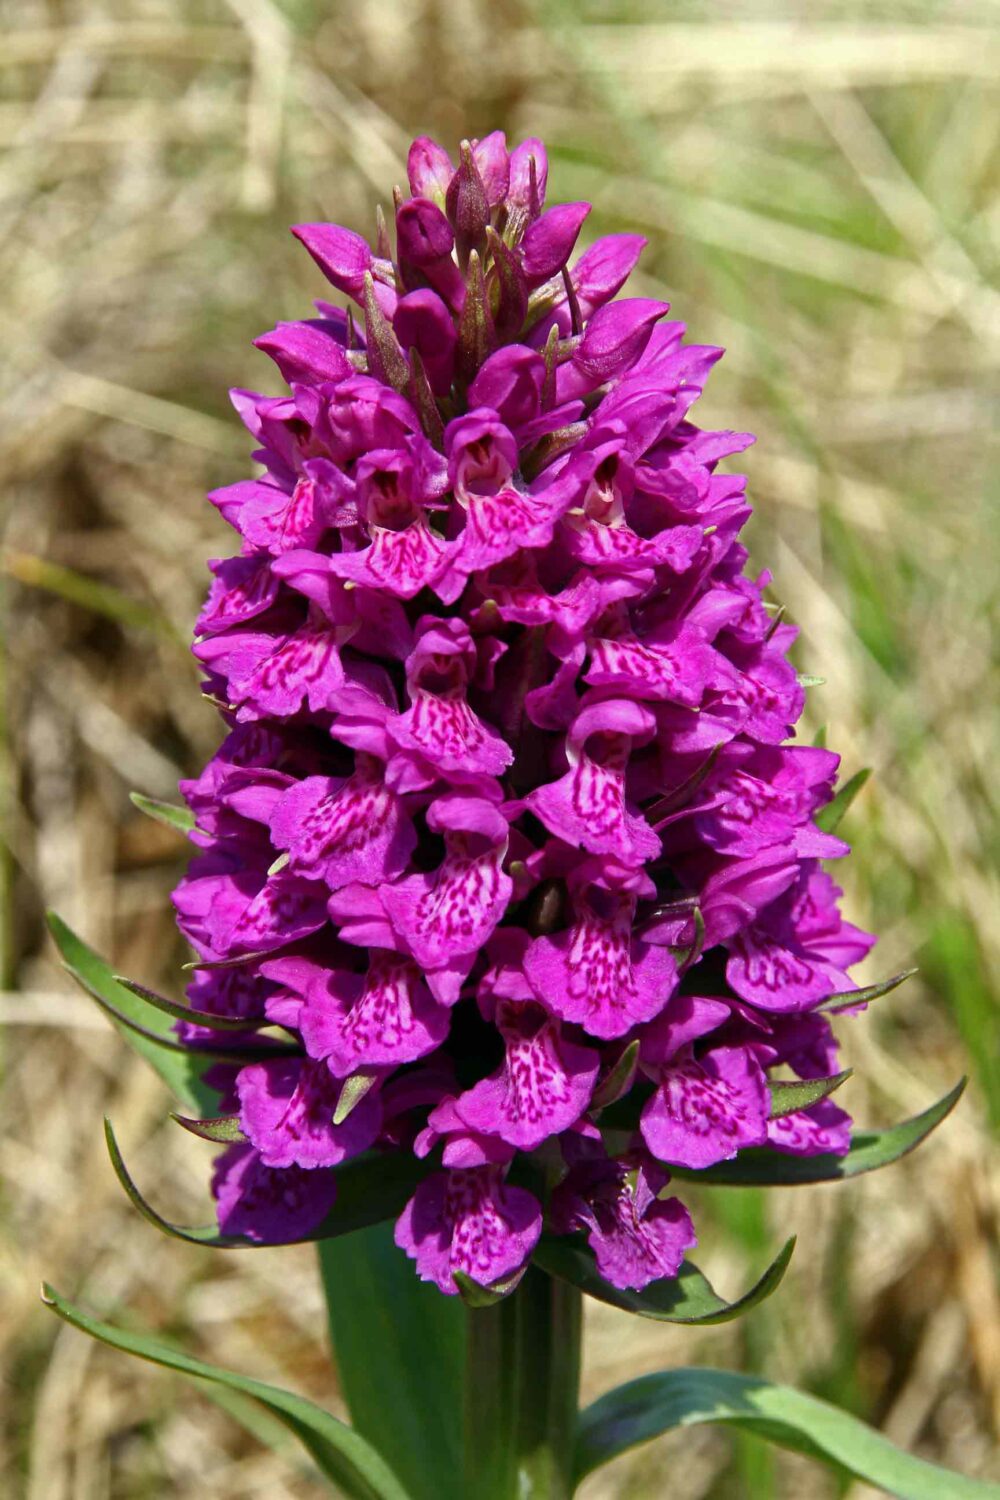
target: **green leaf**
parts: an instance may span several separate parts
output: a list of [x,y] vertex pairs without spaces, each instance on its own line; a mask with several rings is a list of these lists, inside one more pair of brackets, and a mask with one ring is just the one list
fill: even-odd
[[113,1327],[82,1312],[46,1285],[43,1289],[43,1301],[64,1321],[106,1344],[192,1378],[206,1380],[255,1399],[295,1434],[324,1475],[354,1500],[413,1500],[379,1453],[359,1434],[307,1399],[256,1380],[215,1367],[149,1337]]
[[601,1397],[580,1415],[575,1472],[577,1482],[615,1456],[672,1428],[707,1423],[727,1424],[840,1468],[902,1500],[1000,1500],[1000,1486],[963,1477],[902,1452],[874,1429],[823,1401],[785,1386],[775,1385],[754,1376],[703,1368],[681,1368],[641,1377]]
[[548,1274],[569,1282],[588,1295],[617,1308],[656,1320],[687,1324],[717,1324],[737,1318],[771,1295],[783,1279],[795,1245],[794,1237],[788,1240],[776,1258],[750,1290],[731,1304],[720,1297],[703,1274],[690,1262],[684,1261],[677,1277],[663,1279],[652,1283],[640,1292],[614,1288],[599,1275],[593,1254],[582,1239],[543,1235],[533,1259]]
[[273,1024],[265,1017],[245,1018],[219,1015],[194,1008],[184,1003],[173,1001],[124,976],[116,974],[113,980],[147,1005],[175,1019],[213,1030],[238,1032],[243,1033]]
[[813,1009],[820,1011],[835,1011],[847,1009],[857,1005],[867,1003],[889,993],[918,972],[917,968],[913,967],[897,974],[884,981],[857,990],[838,993],[828,997]]
[[219,1062],[242,1064],[273,1058],[302,1056],[300,1048],[290,1043],[264,1040],[251,1046],[240,1046],[237,1042],[229,1046],[215,1046],[210,1043],[186,1042],[171,1034],[150,1027],[148,1012],[141,1022],[124,1012],[98,991],[84,984],[84,987],[101,1010],[126,1033],[128,1039],[135,1037],[143,1039],[154,1048],[181,1055],[199,1062],[201,1071]]
[[461,1270],[457,1270],[452,1273],[463,1304],[471,1309],[479,1309],[493,1307],[514,1292],[523,1278],[525,1268],[521,1268],[516,1273],[502,1281],[484,1285],[476,1281]]
[[[397,1153],[383,1156],[368,1152],[336,1168],[337,1199],[329,1215],[300,1242],[334,1239],[398,1216],[420,1181],[434,1167],[431,1163]],[[141,1215],[162,1233],[189,1243],[217,1249],[261,1249],[260,1243],[247,1237],[224,1235],[216,1225],[184,1226],[169,1221],[154,1208],[142,1194],[126,1166],[109,1120],[105,1119],[105,1138],[113,1167],[125,1192]]]
[[780,1186],[844,1180],[889,1165],[917,1147],[949,1114],[961,1096],[967,1081],[964,1077],[948,1094],[924,1112],[886,1130],[855,1131],[849,1152],[843,1156],[826,1154],[809,1157],[797,1157],[766,1148],[750,1148],[739,1153],[734,1159],[697,1171],[671,1166],[671,1175],[679,1179],[695,1181],[707,1185],[740,1186]]
[[333,1115],[333,1125],[340,1125],[346,1120],[361,1101],[379,1081],[380,1073],[376,1068],[369,1070],[361,1070],[345,1079]]
[[129,794],[131,801],[136,808],[152,819],[184,835],[190,833],[196,826],[195,814],[188,808],[149,797],[134,791]]
[[870,767],[859,771],[844,784],[829,803],[814,815],[814,821],[820,829],[827,833],[834,833],[854,800],[872,774]]
[[186,1130],[202,1139],[219,1144],[247,1143],[247,1138],[241,1128],[238,1115],[220,1116],[202,1119],[191,1119],[172,1111],[171,1117]]
[[615,1102],[629,1091],[637,1073],[640,1045],[638,1039],[634,1039],[624,1049],[611,1069],[595,1090],[591,1100],[590,1111],[600,1110]]
[[459,1297],[444,1297],[435,1286],[420,1282],[409,1259],[394,1245],[392,1224],[381,1224],[319,1246],[320,1267],[327,1301],[330,1331],[341,1385],[356,1430],[381,1451],[417,1500],[462,1500],[461,1416],[467,1314]]
[[186,1109],[196,1115],[212,1115],[218,1112],[221,1095],[204,1082],[203,1074],[212,1064],[212,1060],[182,1048],[173,1035],[172,1024],[166,1015],[153,1011],[116,980],[110,967],[54,913],[49,912],[48,924],[66,970],[103,1009],[132,1047],[149,1062]]
[[821,1099],[830,1095],[852,1076],[853,1070],[849,1069],[835,1075],[812,1080],[778,1081],[770,1082],[771,1107],[770,1118],[778,1118],[807,1108]]

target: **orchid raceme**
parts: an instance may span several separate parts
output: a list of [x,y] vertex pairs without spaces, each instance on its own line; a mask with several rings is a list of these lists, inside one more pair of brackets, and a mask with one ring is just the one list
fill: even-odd
[[[830,1016],[853,1017],[905,975],[859,991],[851,973],[875,939],[843,919],[827,863],[849,853],[835,831],[853,784],[834,794],[839,759],[823,746],[793,743],[805,690],[787,656],[796,636],[747,567],[745,478],[719,470],[752,436],[698,428],[691,411],[721,350],[688,343],[663,302],[621,294],[645,241],[614,233],[577,249],[589,204],[546,204],[547,157],[538,139],[507,146],[500,133],[462,144],[457,164],[429,138],[414,141],[391,235],[381,215],[374,247],[351,230],[318,222],[294,231],[340,298],[256,340],[287,382],[284,396],[232,393],[262,471],[209,497],[239,538],[236,554],[215,562],[193,649],[227,732],[202,775],[181,785],[187,810],[138,799],[147,812],[187,831],[198,852],[173,896],[180,928],[194,952],[187,1008],[117,979],[58,922],[53,929],[69,966],[181,1093],[186,1127],[223,1146],[211,1178],[219,1228],[180,1230],[143,1201],[108,1130],[115,1167],[136,1204],[170,1234],[222,1246],[331,1241],[392,1219],[395,1268],[415,1272],[446,1319],[468,1304],[470,1430],[464,1494],[562,1496],[572,1493],[581,1289],[616,1306],[675,1321],[713,1323],[747,1310],[778,1285],[790,1245],[746,1296],[727,1304],[685,1257],[698,1241],[682,1184],[835,1180],[895,1160],[944,1117],[958,1093],[896,1130],[857,1136],[832,1093],[843,1081]],[[384,1358],[371,1428],[414,1494],[453,1494],[455,1484],[417,1464],[429,1418],[393,1450],[383,1394],[397,1374]],[[337,1286],[383,1268],[384,1243],[322,1254],[337,1348],[352,1309],[337,1306]],[[495,1426],[504,1363],[538,1355],[502,1441]],[[776,1440],[825,1452],[810,1411],[768,1424]],[[681,1421],[658,1385],[641,1436]],[[576,1471],[592,1468],[601,1443],[584,1422]],[[312,1452],[339,1450],[338,1424],[324,1414]],[[397,1494],[375,1476],[348,1481],[350,1494]],[[63,1314],[125,1348],[130,1344],[54,1301]],[[725,1386],[727,1420],[739,1421],[742,1386]],[[902,1495],[983,1493],[923,1489],[925,1464]],[[401,1389],[400,1410],[426,1398]]]
[[[264,472],[210,497],[241,538],[240,555],[218,562],[194,648],[229,731],[205,773],[183,787],[200,851],[174,897],[181,927],[200,960],[189,994],[196,1008],[288,1028],[295,1051],[215,1073],[245,1140],[226,1149],[213,1179],[221,1227],[268,1243],[301,1237],[335,1206],[338,1165],[364,1152],[404,1152],[434,1163],[398,1219],[396,1237],[421,1277],[455,1295],[457,1271],[483,1286],[515,1284],[543,1230],[585,1233],[610,1283],[633,1290],[677,1271],[696,1234],[683,1204],[663,1193],[673,1167],[706,1168],[751,1145],[804,1155],[847,1152],[850,1118],[828,1098],[773,1120],[768,1078],[778,1066],[808,1080],[836,1074],[836,1041],[817,1003],[853,988],[849,972],[874,941],[840,918],[837,888],[819,864],[848,850],[813,817],[832,798],[838,758],[823,748],[788,745],[805,696],[786,654],[796,635],[763,602],[766,579],[746,572],[744,479],[716,471],[751,436],[696,428],[689,414],[721,350],[688,344],[665,303],[619,295],[644,246],[638,235],[610,235],[576,252],[588,204],[545,206],[546,155],[536,139],[508,151],[498,133],[463,149],[457,166],[427,138],[410,148],[408,198],[396,194],[395,260],[384,229],[374,249],[349,229],[310,223],[294,231],[347,305],[318,302],[319,318],[281,325],[257,340],[290,385],[286,397],[233,393]],[[635,1106],[633,1139],[612,1152],[601,1133],[602,1101],[625,1053],[636,1059],[620,1086]]]

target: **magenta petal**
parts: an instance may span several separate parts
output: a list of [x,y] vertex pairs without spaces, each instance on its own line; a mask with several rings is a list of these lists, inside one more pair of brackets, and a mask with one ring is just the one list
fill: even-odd
[[792,1155],[809,1156],[822,1154],[845,1155],[851,1146],[851,1117],[831,1100],[823,1099],[803,1111],[794,1112],[768,1121],[767,1144],[773,1148]]
[[325,1064],[306,1059],[280,1059],[250,1065],[241,1069],[237,1080],[241,1126],[265,1166],[279,1168],[296,1166],[307,1169],[333,1166],[370,1148],[377,1136],[381,1119],[381,1106],[376,1094],[370,1091],[357,1103],[343,1123],[335,1126],[332,1119],[342,1087]]
[[610,1284],[623,1289],[641,1290],[653,1281],[677,1276],[686,1252],[698,1243],[690,1216],[683,1204],[676,1198],[663,1199],[658,1196],[669,1176],[655,1164],[584,1156],[552,1194],[552,1225],[558,1234],[583,1230],[595,1255],[599,1272]]
[[295,1166],[281,1170],[265,1166],[259,1154],[249,1146],[233,1145],[218,1157],[213,1174],[212,1190],[216,1199],[219,1227],[224,1234],[245,1237],[262,1244],[283,1244],[305,1237],[318,1227],[334,1204],[336,1193],[334,1173],[326,1171],[307,1172]]
[[352,372],[342,341],[336,337],[330,320],[307,320],[300,322],[280,323],[272,330],[254,340],[254,344],[274,360],[283,376],[289,383],[304,381],[316,383],[346,379]]
[[[547,154],[543,143],[537,138],[528,138],[517,146],[510,154],[510,173],[508,195],[511,205],[537,216],[545,199],[548,171]],[[532,182],[535,190],[533,199],[532,192]]]
[[443,201],[449,183],[454,173],[454,166],[447,152],[436,142],[427,137],[419,137],[410,145],[407,162],[407,174],[411,191],[416,195],[424,195]]
[[360,235],[332,224],[310,224],[295,226],[292,231],[309,252],[327,278],[341,291],[359,301],[362,293],[364,274],[371,269],[373,261],[371,250],[367,243]]
[[497,1019],[507,1050],[502,1068],[456,1099],[456,1112],[477,1132],[496,1135],[522,1150],[532,1150],[547,1138],[568,1128],[584,1113],[590,1102],[600,1060],[599,1052],[564,1039],[557,1023],[535,1004],[520,1005],[508,1002],[499,1008]]
[[767,1139],[770,1099],[762,1070],[743,1047],[718,1047],[697,1059],[677,1060],[663,1069],[657,1091],[641,1113],[641,1132],[650,1151],[659,1161],[699,1169],[733,1157],[741,1147],[763,1144]]
[[559,1016],[582,1026],[590,1034],[606,1040],[624,1035],[638,1023],[650,1020],[666,1005],[677,983],[676,963],[668,950],[635,940],[632,929],[636,898],[628,892],[602,892],[592,890],[588,898],[579,899],[576,925],[552,937],[540,937],[531,944],[524,959],[525,972],[539,998]]
[[484,1287],[507,1279],[526,1264],[540,1237],[543,1219],[540,1207],[530,1192],[503,1184],[500,1167],[485,1166],[434,1173],[420,1185],[397,1222],[395,1237],[397,1245],[415,1262],[421,1280],[434,1282],[443,1293],[454,1296],[458,1292],[453,1273],[459,1270]]
[[451,1013],[433,999],[416,964],[396,954],[374,951],[365,977],[341,971],[330,971],[320,982],[311,984],[297,1021],[309,1056],[324,1060],[333,1073],[343,1078],[364,1067],[395,1067],[428,1054],[447,1038]]
[[374,884],[394,878],[404,870],[417,838],[400,798],[384,785],[380,763],[359,755],[359,769],[347,780],[313,776],[295,784],[282,795],[270,818],[271,837],[277,848],[289,850],[289,867],[300,875],[324,881],[332,891],[354,880]]
[[[454,810],[444,828],[446,855],[440,866],[433,873],[412,875],[382,890],[382,902],[393,927],[416,961],[430,970],[451,969],[463,977],[471,966],[472,956],[485,944],[504,912],[514,887],[511,878],[501,868],[506,848],[507,824],[492,805],[473,798],[454,798],[451,804]],[[445,798],[435,809],[439,817],[449,808]]]
[[559,205],[549,209],[527,227],[521,247],[522,268],[530,286],[537,286],[558,273],[570,256],[583,223],[590,211],[590,203],[578,202]]

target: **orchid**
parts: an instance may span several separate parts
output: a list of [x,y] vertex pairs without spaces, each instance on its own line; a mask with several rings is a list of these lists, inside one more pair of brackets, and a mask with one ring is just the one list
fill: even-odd
[[[645,241],[613,233],[577,251],[589,204],[546,205],[547,159],[537,139],[509,150],[499,133],[462,145],[457,163],[426,137],[409,149],[409,194],[395,194],[395,252],[383,221],[374,248],[351,230],[311,223],[293,231],[346,305],[317,301],[318,317],[280,325],[256,341],[288,383],[285,396],[233,393],[262,472],[209,497],[237,536],[237,555],[217,561],[193,650],[227,731],[209,766],[181,788],[187,809],[152,810],[187,831],[197,853],[173,897],[180,928],[194,955],[186,1009],[107,973],[60,927],[64,952],[119,1023],[137,1032],[196,1107],[180,1123],[223,1147],[212,1178],[218,1229],[170,1232],[231,1247],[357,1236],[391,1222],[394,1265],[469,1307],[469,1357],[487,1382],[489,1331],[524,1325],[544,1378],[556,1338],[579,1342],[579,1291],[673,1321],[718,1321],[752,1306],[781,1280],[789,1246],[746,1297],[727,1304],[684,1257],[698,1242],[682,1183],[830,1180],[894,1159],[937,1123],[954,1099],[855,1151],[848,1115],[828,1097],[843,1083],[831,1018],[854,1018],[902,976],[861,990],[851,974],[875,939],[843,919],[826,862],[849,853],[836,831],[838,758],[823,746],[791,744],[806,692],[788,656],[797,634],[766,598],[769,574],[752,575],[740,534],[750,514],[743,478],[718,469],[753,438],[697,428],[690,414],[721,349],[690,344],[662,301],[620,295]],[[548,1466],[515,1488],[471,1450],[465,1494],[570,1494],[576,1386],[571,1361],[554,1380]],[[426,1493],[431,1479],[391,1452],[413,1493]],[[336,1476],[353,1493],[397,1494],[369,1473],[364,1485]],[[112,1137],[114,1161],[135,1201],[163,1227],[128,1175]]]

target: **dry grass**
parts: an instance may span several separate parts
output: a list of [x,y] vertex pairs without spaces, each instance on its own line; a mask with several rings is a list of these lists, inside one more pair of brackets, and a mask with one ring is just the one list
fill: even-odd
[[[927,1456],[994,1477],[1000,1412],[1000,1314],[994,1256],[1000,1185],[990,1127],[1000,1122],[992,686],[989,632],[996,599],[986,476],[990,381],[998,345],[996,11],[984,1],[764,5],[611,3],[489,6],[485,0],[365,0],[350,7],[290,0],[7,0],[0,60],[0,471],[4,491],[5,705],[0,741],[5,848],[0,854],[0,1119],[0,1491],[32,1500],[211,1500],[316,1496],[320,1489],[294,1454],[276,1457],[193,1390],[52,1326],[35,1299],[40,1275],[97,1306],[169,1331],[214,1359],[334,1400],[311,1256],[303,1249],[224,1258],[158,1239],[124,1204],[103,1154],[98,1116],[109,1109],[137,1168],[179,1212],[203,1207],[204,1148],[166,1126],[160,1089],[64,984],[43,937],[42,908],[51,904],[128,973],[169,986],[180,958],[165,900],[184,851],[128,806],[129,787],[164,796],[209,754],[218,733],[182,647],[204,585],[204,559],[230,547],[202,492],[246,472],[247,447],[223,397],[226,385],[270,380],[248,340],[272,321],[300,314],[323,289],[283,226],[323,215],[364,228],[418,129],[452,140],[498,125],[551,140],[557,195],[595,199],[594,232],[632,222],[649,234],[645,287],[668,295],[697,338],[729,347],[702,420],[756,429],[762,441],[747,460],[758,510],[751,543],[803,631],[800,664],[828,678],[810,707],[850,766],[871,762],[879,775],[851,819],[850,914],[884,933],[873,975],[919,961],[924,972],[851,1032],[851,1106],[872,1123],[922,1107],[971,1066],[973,1096],[919,1158],[855,1186],[773,1196],[721,1192],[698,1203],[706,1268],[735,1289],[787,1227],[802,1231],[790,1282],[746,1324],[701,1335],[633,1326],[598,1311],[588,1322],[586,1391],[670,1362],[735,1361],[835,1397]],[[670,1493],[673,1500],[832,1496],[844,1491],[812,1467],[704,1429],[623,1460],[584,1487],[588,1499]]]

